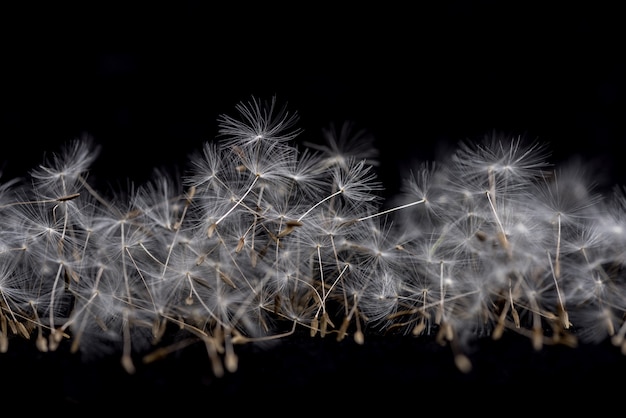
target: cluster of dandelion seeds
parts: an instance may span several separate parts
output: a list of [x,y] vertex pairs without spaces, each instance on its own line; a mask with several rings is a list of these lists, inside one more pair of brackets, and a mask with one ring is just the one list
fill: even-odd
[[[576,345],[580,339],[594,343],[609,338],[626,353],[626,296],[622,268],[626,252],[626,193],[619,187],[609,197],[597,194],[580,164],[549,165],[545,145],[495,135],[478,142],[462,142],[445,160],[421,164],[408,173],[397,196],[384,201],[375,171],[377,153],[369,136],[353,131],[350,124],[324,131],[325,145],[296,144],[298,116],[276,102],[253,99],[236,106],[237,115],[219,117],[219,136],[190,157],[186,173],[179,178],[156,169],[150,182],[111,196],[93,188],[87,175],[99,149],[91,139],[75,139],[30,173],[30,181],[8,180],[0,185],[0,352],[8,351],[11,337],[31,339],[41,351],[55,350],[64,340],[84,356],[120,354],[122,366],[130,373],[135,372],[137,352],[148,362],[191,341],[204,342],[215,375],[238,370],[237,345],[287,338],[297,330],[305,329],[313,337],[353,338],[363,344],[366,331],[417,336],[432,335],[452,348],[457,367],[464,372],[472,368],[467,352],[470,340],[486,336],[497,340],[506,330],[526,335],[537,350],[547,344]],[[162,343],[174,328],[176,341]]]

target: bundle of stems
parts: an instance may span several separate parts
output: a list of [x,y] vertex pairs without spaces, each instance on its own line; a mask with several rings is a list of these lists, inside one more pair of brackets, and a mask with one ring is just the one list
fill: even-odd
[[555,167],[547,161],[547,145],[492,134],[477,142],[464,141],[443,160],[418,164],[406,175],[399,193],[385,200],[375,171],[378,161],[372,138],[348,124],[323,131],[323,145],[297,143],[299,117],[273,99],[264,101],[253,98],[236,106],[237,116],[219,116],[219,135],[190,157],[189,164],[180,179],[157,169],[149,183],[107,194],[91,185],[88,174],[100,148],[91,138],[75,139],[30,172],[28,182],[13,178],[0,184],[0,352],[8,351],[11,338],[32,339],[40,351],[53,351],[63,342],[86,357],[119,354],[125,371],[134,373],[138,352],[147,363],[195,341],[204,343],[216,377],[238,369],[236,345],[277,341],[303,329],[314,337],[351,338],[364,345],[367,333],[433,336],[452,347],[457,368],[467,373],[472,366],[467,350],[473,338],[500,338],[505,331],[524,334],[538,351],[546,344],[576,345],[579,341],[598,342],[608,338],[626,353],[626,288],[622,271],[626,253],[626,195],[620,186],[607,195],[599,194],[582,164],[574,162]]

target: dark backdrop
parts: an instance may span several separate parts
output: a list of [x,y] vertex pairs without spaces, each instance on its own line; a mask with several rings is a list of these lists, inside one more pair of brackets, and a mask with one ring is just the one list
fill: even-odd
[[[101,185],[123,186],[148,180],[154,168],[183,168],[188,155],[217,134],[216,118],[223,113],[233,114],[238,101],[275,96],[300,114],[301,140],[318,140],[323,127],[348,120],[373,134],[380,152],[380,178],[392,195],[406,170],[417,162],[433,159],[461,139],[478,139],[495,131],[550,143],[553,162],[580,155],[592,165],[599,181],[608,185],[624,182],[626,78],[619,41],[622,30],[618,9],[604,5],[482,1],[442,1],[435,6],[361,5],[339,7],[332,3],[215,6],[209,2],[179,2],[166,4],[101,2],[55,4],[35,3],[0,7],[1,36],[0,127],[2,179],[25,175],[49,151],[56,151],[64,141],[89,133],[103,148],[92,175]],[[193,350],[130,377],[119,372],[117,360],[90,368],[63,353],[41,354],[20,345],[0,357],[0,364],[12,373],[1,381],[19,393],[34,380],[40,396],[77,405],[88,399],[138,399],[143,392],[181,399],[284,394],[325,404],[326,396],[348,402],[342,391],[355,387],[360,397],[379,396],[378,402],[396,403],[396,394],[445,387],[464,390],[491,383],[488,390],[521,382],[530,390],[539,383],[545,392],[566,382],[574,386],[593,381],[602,383],[607,372],[625,371],[625,361],[615,347],[551,348],[534,354],[524,338],[490,344],[474,360],[484,367],[470,376],[462,376],[453,368],[449,351],[429,341],[383,339],[366,341],[365,346],[295,338],[269,351],[243,347],[240,373],[217,381],[209,375],[206,355]]]
[[95,2],[59,5],[4,6],[1,56],[3,69],[0,123],[2,139],[12,151],[3,157],[5,177],[17,175],[40,162],[44,151],[54,150],[63,141],[88,133],[104,146],[96,174],[110,179],[144,181],[153,167],[183,165],[189,152],[197,149],[217,133],[215,119],[220,113],[234,113],[234,105],[251,97],[276,97],[301,115],[302,139],[315,140],[326,125],[350,120],[373,134],[381,151],[384,179],[391,188],[412,161],[432,160],[438,149],[465,139],[476,139],[495,131],[514,136],[518,135],[551,143],[554,161],[574,154],[601,160],[611,179],[621,179],[625,129],[623,122],[625,70],[620,53],[621,16],[613,7],[534,2],[442,1],[437,6],[340,8],[330,5],[293,8],[250,6],[217,7],[201,1],[158,6],[140,3]]

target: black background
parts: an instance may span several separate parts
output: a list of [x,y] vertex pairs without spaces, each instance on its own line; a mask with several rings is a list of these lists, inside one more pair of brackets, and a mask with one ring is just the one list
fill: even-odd
[[[391,196],[410,166],[450,151],[457,141],[498,133],[549,142],[554,163],[579,155],[588,163],[595,181],[608,187],[626,182],[623,157],[626,146],[626,66],[622,61],[622,20],[618,8],[600,3],[576,5],[572,2],[442,1],[432,5],[356,4],[351,7],[314,3],[216,6],[210,2],[174,2],[159,6],[151,2],[26,3],[0,7],[0,127],[2,180],[24,175],[67,140],[89,133],[103,148],[90,176],[102,187],[123,188],[149,179],[155,167],[175,170],[184,167],[188,155],[216,136],[218,114],[235,114],[235,104],[253,97],[276,98],[300,115],[301,140],[319,141],[322,128],[348,120],[373,134],[380,152],[380,177]],[[217,381],[210,374],[206,354],[193,349],[127,377],[116,359],[89,367],[63,352],[42,354],[17,342],[0,359],[0,365],[9,371],[1,382],[17,394],[31,393],[77,407],[117,399],[191,405],[198,399],[213,406],[212,400],[282,395],[320,406],[337,398],[341,403],[368,404],[369,395],[384,404],[413,403],[408,393],[507,389],[512,394],[538,389],[546,396],[555,390],[601,384],[626,371],[626,360],[611,344],[571,349],[553,346],[534,354],[525,338],[510,337],[484,346],[474,354],[475,370],[469,377],[455,371],[448,349],[426,340],[371,338],[361,347],[349,342],[296,338],[269,350],[242,346],[240,371]]]

